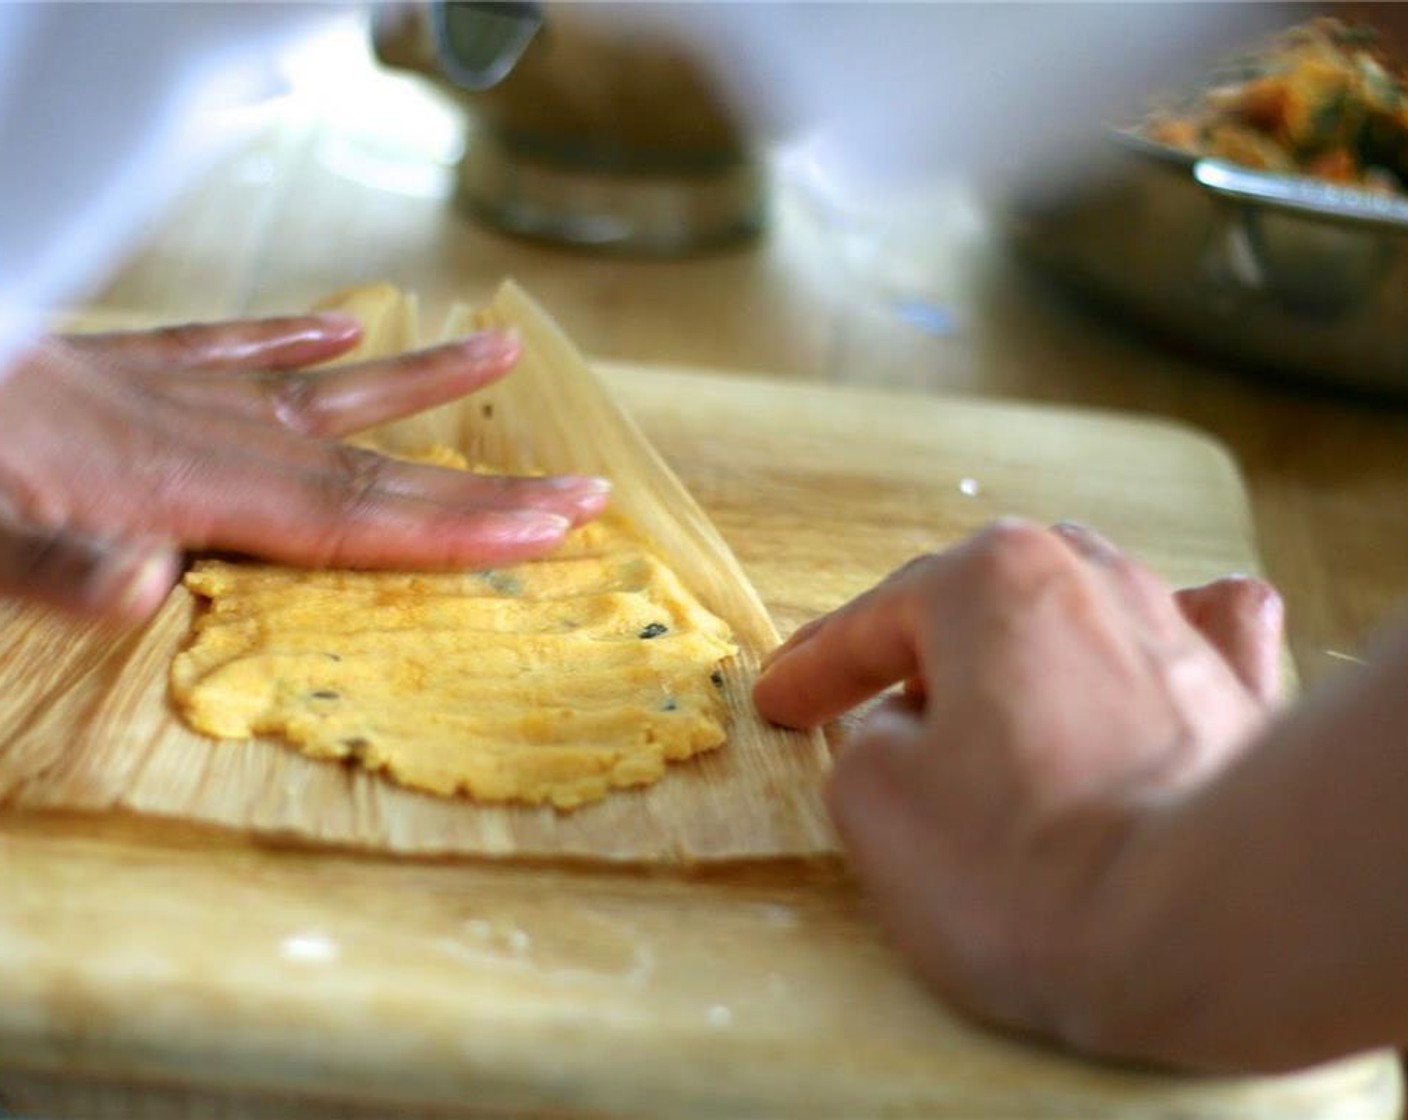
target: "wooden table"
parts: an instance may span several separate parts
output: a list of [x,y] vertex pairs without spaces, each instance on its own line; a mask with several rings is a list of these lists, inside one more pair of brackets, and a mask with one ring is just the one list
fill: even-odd
[[[453,171],[387,125],[296,102],[251,144],[195,189],[92,305],[120,321],[161,309],[163,318],[206,319],[301,308],[312,295],[354,282],[385,278],[419,291],[432,318],[455,299],[484,300],[503,276],[513,275],[544,300],[588,353],[604,358],[764,373],[805,381],[1118,408],[1190,423],[1216,435],[1234,452],[1250,485],[1265,566],[1289,601],[1293,652],[1304,679],[1311,683],[1342,667],[1408,591],[1408,407],[1338,398],[1241,378],[1096,323],[1033,281],[1007,257],[986,218],[962,190],[939,192],[920,206],[836,221],[797,187],[781,185],[770,235],[756,244],[688,261],[632,261],[577,254],[504,237],[459,217],[447,202]],[[142,1097],[149,1116],[288,1115],[293,1105],[264,1102],[263,1111],[174,1088]],[[126,1115],[113,1091],[24,1081],[33,1099],[95,1115],[106,1100],[112,1115]]]

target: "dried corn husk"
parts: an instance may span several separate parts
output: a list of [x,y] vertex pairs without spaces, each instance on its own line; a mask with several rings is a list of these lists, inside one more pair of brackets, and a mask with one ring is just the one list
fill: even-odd
[[[662,782],[565,814],[546,808],[483,805],[415,793],[368,774],[313,761],[274,741],[212,743],[185,728],[168,703],[167,682],[171,660],[187,641],[196,604],[185,588],[176,589],[158,616],[142,633],[120,637],[30,607],[10,607],[3,620],[10,640],[0,657],[0,803],[33,808],[150,813],[310,843],[344,845],[404,853],[695,861],[823,853],[834,845],[818,793],[828,760],[822,736],[779,730],[759,720],[748,697],[760,657],[776,643],[777,633],[745,574],[708,518],[628,416],[619,409],[568,338],[526,294],[509,282],[483,311],[455,309],[441,334],[454,335],[481,324],[516,329],[523,341],[523,358],[509,378],[469,399],[379,429],[377,441],[408,452],[438,441],[506,471],[595,472],[614,479],[614,505],[641,529],[704,604],[730,624],[742,652],[724,667],[731,722],[728,746],[671,769]],[[364,339],[349,360],[394,354],[424,343],[414,298],[384,284],[343,292],[320,306],[353,312],[365,323]]]

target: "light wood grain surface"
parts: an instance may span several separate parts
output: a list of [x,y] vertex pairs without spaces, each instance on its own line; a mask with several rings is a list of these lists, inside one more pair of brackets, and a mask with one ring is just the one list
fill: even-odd
[[[194,833],[151,818],[30,815],[0,813],[0,992],[0,1066],[27,1072],[0,1087],[20,1114],[58,1102],[78,1116],[95,1100],[129,1099],[144,1110],[231,1107],[233,1117],[263,1116],[301,1094],[315,1118],[354,1100],[390,1111],[435,1106],[466,1117],[507,1112],[626,1116],[983,1117],[1389,1119],[1399,1101],[1398,1063],[1383,1053],[1279,1079],[1187,1079],[1093,1065],[987,1034],[946,1012],[887,949],[844,870],[831,860],[669,873],[468,861],[440,863],[322,851],[272,850],[260,835]],[[869,585],[914,551],[939,548],[1000,513],[1049,520],[1063,513],[1106,523],[1178,582],[1256,566],[1246,498],[1229,458],[1205,438],[1175,426],[1100,413],[939,399],[635,366],[610,368],[609,385],[733,544],[769,609],[787,628]],[[45,688],[65,686],[73,665],[52,659],[57,685],[18,641],[0,650],[0,675],[36,689],[37,720],[12,710],[5,721],[31,743],[65,737]],[[99,669],[80,673],[99,709],[123,690],[122,646]]]
[[1278,1078],[1175,1078],[1084,1063],[978,1031],[925,996],[878,938],[856,897],[832,871],[780,864],[701,878],[376,860],[272,852],[214,838],[130,835],[118,823],[36,822],[12,816],[0,822],[7,886],[0,904],[0,1030],[5,1066],[27,1071],[12,1083],[0,1072],[0,1091],[12,1111],[27,1117],[65,1073],[73,1085],[60,1116],[82,1115],[86,1076],[147,1106],[141,1083],[241,1096],[234,1116],[268,1116],[267,1098],[307,1097],[317,1118],[339,1103],[378,1106],[384,1115],[431,1106],[455,1116],[753,1117],[1145,1120],[1386,1120],[1398,1099],[1398,1071],[1391,1058],[1370,1056]]
[[[296,106],[189,196],[93,305],[116,319],[203,319],[295,308],[343,284],[385,278],[422,292],[431,317],[460,297],[482,302],[506,274],[534,289],[590,355],[645,364],[613,376],[738,553],[784,629],[864,586],[911,552],[941,545],[999,511],[1087,518],[1113,531],[1180,581],[1256,564],[1242,493],[1222,454],[1181,432],[1024,409],[989,411],[982,402],[1003,398],[1115,408],[1194,424],[1222,439],[1247,476],[1261,557],[1290,600],[1293,652],[1308,681],[1340,669],[1408,589],[1408,411],[1250,382],[1096,325],[1027,279],[1008,259],[966,191],[841,222],[784,186],[769,237],[748,248],[682,262],[597,259],[509,239],[460,219],[447,200],[451,171],[392,127]],[[258,850],[235,838],[183,837],[142,824],[0,816],[0,964],[9,998],[0,1005],[0,1100],[21,1115],[356,1116],[410,1109],[679,1115],[1326,1116],[1392,1117],[1400,1097],[1396,1064],[1381,1056],[1291,1078],[1231,1083],[1169,1079],[1092,1067],[990,1037],[954,1020],[912,982],[878,939],[848,880],[836,871],[762,870],[705,882],[367,860]],[[885,468],[853,487],[838,484],[835,449],[870,444]],[[646,995],[628,985],[642,943],[661,951]],[[672,378],[649,363],[733,371],[736,379]],[[888,397],[810,393],[823,383],[895,391]],[[797,382],[789,389],[736,376],[750,371]],[[1001,414],[1007,442],[995,442],[983,418]],[[852,531],[881,515],[893,533]],[[1094,447],[1108,454],[1094,470],[1080,467]]]

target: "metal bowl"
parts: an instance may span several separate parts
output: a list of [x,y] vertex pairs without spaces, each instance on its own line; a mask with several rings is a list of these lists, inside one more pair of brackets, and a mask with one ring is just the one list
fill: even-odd
[[1192,156],[1120,130],[1109,135],[1089,174],[1055,191],[1026,192],[1006,209],[1006,227],[1019,251],[1042,270],[1173,339],[1270,373],[1408,395],[1408,200],[1296,177],[1269,174]]

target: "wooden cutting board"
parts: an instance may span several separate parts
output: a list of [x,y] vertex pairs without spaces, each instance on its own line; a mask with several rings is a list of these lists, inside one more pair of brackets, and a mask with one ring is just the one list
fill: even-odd
[[[65,816],[0,813],[0,1077],[0,1100],[11,1112],[94,1113],[93,1102],[161,1102],[189,1116],[162,1083],[218,1092],[222,1116],[385,1116],[395,1105],[468,1115],[1060,1117],[1396,1118],[1401,1084],[1394,1056],[1376,1053],[1282,1078],[1187,1079],[1084,1063],[980,1031],[953,1017],[918,985],[878,937],[853,886],[840,866],[779,863],[695,874],[401,859],[295,850],[134,817]],[[942,547],[999,514],[1081,518],[1100,526],[1179,583],[1258,568],[1246,500],[1234,466],[1216,445],[1179,427],[1111,415],[790,385],[624,366],[609,371],[611,384],[733,545],[784,630],[857,592],[918,551]]]

